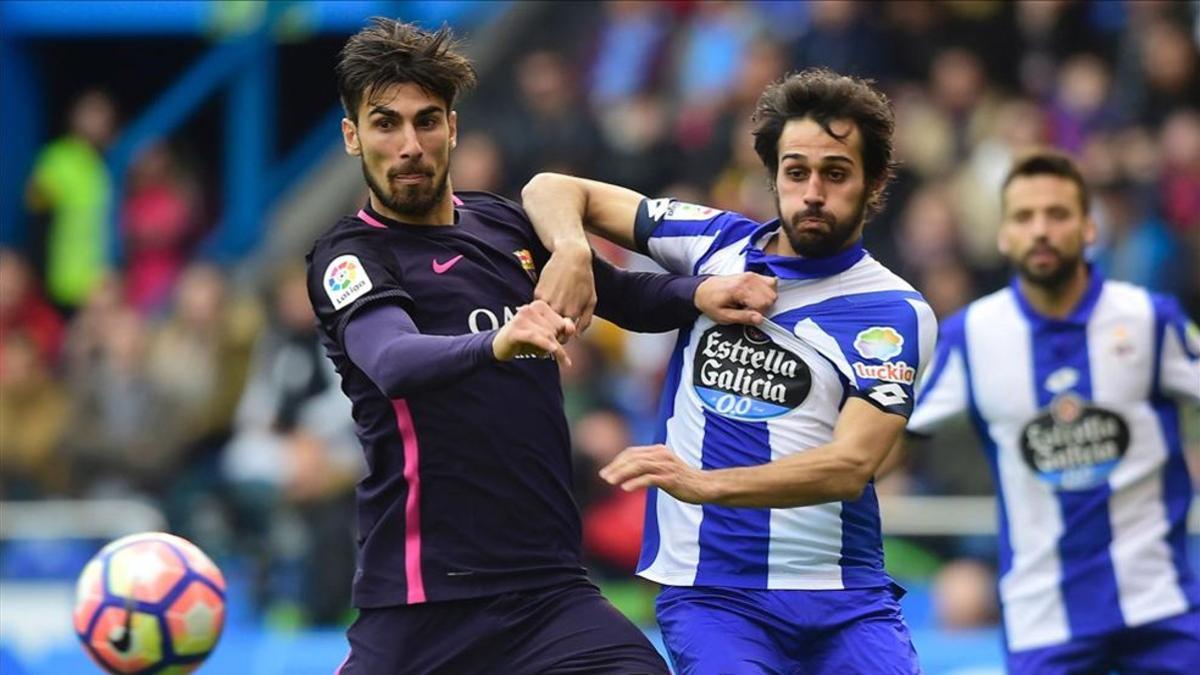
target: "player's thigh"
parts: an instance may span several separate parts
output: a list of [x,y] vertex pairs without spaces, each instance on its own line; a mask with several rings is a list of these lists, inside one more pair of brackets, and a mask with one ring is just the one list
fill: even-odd
[[680,675],[717,675],[749,673],[762,674],[789,673],[792,669],[777,640],[771,617],[765,616],[762,605],[754,603],[747,593],[736,589],[665,587],[656,601],[656,611],[663,638],[674,667]]
[[813,591],[809,597],[811,603],[834,603],[823,611],[831,622],[826,628],[812,631],[815,636],[800,647],[799,659],[802,665],[798,672],[815,675],[871,674],[888,675],[910,675],[922,672],[909,630],[903,618],[898,599],[903,592],[898,586],[840,591]]
[[1121,673],[1153,673],[1162,675],[1200,672],[1200,609],[1193,609],[1187,613],[1124,631],[1114,645],[1113,657],[1117,671]]
[[504,629],[507,651],[504,657],[505,671],[514,675],[527,674],[609,673],[614,674],[668,674],[667,665],[642,631],[610,604],[590,582],[582,581],[514,598]]
[[488,613],[481,611],[482,601],[457,601],[453,602],[363,609],[346,633],[351,651],[336,675],[353,675],[451,673],[488,673],[492,658],[485,654],[497,654],[495,628],[489,625]]
[[1107,675],[1113,668],[1107,646],[1107,635],[1093,638],[1077,638],[1063,644],[1018,651],[1010,651],[1006,653],[1007,669],[1010,675]]

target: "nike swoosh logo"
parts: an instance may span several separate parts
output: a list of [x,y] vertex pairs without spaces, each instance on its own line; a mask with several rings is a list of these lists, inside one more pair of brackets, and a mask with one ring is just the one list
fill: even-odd
[[435,259],[432,260],[432,268],[435,274],[442,274],[446,272],[458,262],[463,257],[461,254],[452,258],[444,263],[440,263]]
[[133,602],[132,598],[127,597],[124,604],[125,612],[125,616],[123,630],[116,636],[109,635],[109,642],[111,646],[119,652],[123,653],[128,650],[131,645],[132,639],[132,634],[131,630],[132,626]]

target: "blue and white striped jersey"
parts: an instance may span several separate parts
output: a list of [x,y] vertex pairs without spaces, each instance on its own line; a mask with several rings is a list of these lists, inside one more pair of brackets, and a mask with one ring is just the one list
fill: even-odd
[[1179,430],[1178,400],[1200,401],[1200,337],[1174,300],[1129,284],[1104,280],[1092,269],[1090,286],[1071,318],[1053,321],[1037,314],[1013,285],[976,301],[943,324],[934,364],[922,380],[917,406],[909,422],[910,431],[926,434],[953,415],[969,414],[981,438],[997,484],[1000,541],[999,584],[1009,650],[1016,651],[1059,644],[1081,637],[1149,623],[1200,606],[1200,588],[1185,559],[1186,519],[1192,493]]
[[[725,274],[751,271],[778,277],[779,297],[762,329],[745,326],[718,326],[704,316],[681,334],[669,365],[661,409],[659,439],[692,466],[707,469],[760,465],[830,442],[837,417],[848,397],[857,396],[884,410],[908,417],[914,398],[913,387],[923,364],[931,357],[937,330],[933,313],[918,293],[868,255],[860,243],[832,258],[812,259],[766,255],[762,248],[779,230],[778,220],[761,225],[740,215],[670,200],[643,200],[635,228],[638,247],[670,271],[691,274]],[[659,489],[649,492],[644,543],[638,569],[640,576],[671,586],[707,585],[759,589],[845,589],[883,586],[891,582],[884,570],[878,504],[871,484],[857,500],[793,508],[740,508],[682,503]]]

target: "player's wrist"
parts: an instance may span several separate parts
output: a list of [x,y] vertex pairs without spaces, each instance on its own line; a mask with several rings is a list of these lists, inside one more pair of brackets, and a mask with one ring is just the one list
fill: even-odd
[[727,470],[709,470],[696,470],[697,480],[696,491],[699,497],[698,503],[719,504],[730,495]]
[[557,257],[578,263],[590,264],[592,257],[592,251],[589,243],[581,228],[577,233],[563,234],[553,239],[549,248],[553,257]]
[[706,311],[708,304],[705,294],[708,290],[706,284],[712,279],[712,275],[698,275],[694,277],[685,277],[690,283],[692,290],[692,303],[695,308],[702,313]]

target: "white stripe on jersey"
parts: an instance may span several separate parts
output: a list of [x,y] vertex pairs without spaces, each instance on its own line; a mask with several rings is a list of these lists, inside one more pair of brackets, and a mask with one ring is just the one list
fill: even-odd
[[[1087,327],[1093,399],[1120,409],[1130,428],[1131,439],[1145,439],[1145,443],[1130,442],[1138,451],[1130,451],[1107,479],[1113,492],[1108,505],[1113,536],[1110,552],[1118,586],[1122,614],[1129,625],[1141,625],[1186,611],[1188,601],[1180,589],[1171,550],[1166,541],[1168,526],[1161,474],[1168,450],[1157,417],[1148,402],[1152,385],[1155,318],[1148,294],[1133,286],[1117,282],[1107,282]],[[1118,367],[1106,367],[1120,349],[1128,355]]]
[[965,329],[969,339],[967,350],[977,404],[984,418],[1002,420],[988,425],[988,431],[998,448],[999,488],[1003,490],[1012,554],[1012,568],[1000,581],[1000,595],[1005,606],[1004,621],[1010,647],[1015,650],[1058,643],[1066,639],[1069,631],[1060,591],[1061,569],[1057,549],[1063,526],[1058,502],[1049,485],[1029,470],[1017,452],[1003,450],[1016,448],[1023,424],[1038,411],[1031,368],[1022,365],[1032,361],[1028,328],[1016,305],[1004,291],[975,302],[968,310]]

